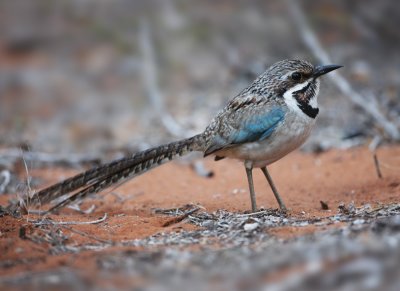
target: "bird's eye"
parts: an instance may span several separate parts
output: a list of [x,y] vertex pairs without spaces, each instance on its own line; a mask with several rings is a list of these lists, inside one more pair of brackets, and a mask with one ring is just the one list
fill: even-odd
[[293,72],[291,76],[292,80],[297,81],[299,81],[300,80],[302,76],[301,73],[297,72]]

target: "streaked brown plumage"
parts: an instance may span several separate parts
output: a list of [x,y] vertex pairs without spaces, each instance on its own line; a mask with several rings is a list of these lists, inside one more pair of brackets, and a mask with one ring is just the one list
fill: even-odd
[[176,157],[192,151],[201,151],[205,156],[215,154],[218,160],[225,157],[238,159],[244,162],[249,183],[252,211],[256,211],[256,202],[252,177],[253,166],[261,168],[272,189],[281,209],[286,208],[270,177],[266,167],[301,145],[309,135],[313,127],[318,113],[317,98],[320,76],[340,67],[335,65],[315,67],[306,61],[298,60],[284,60],[273,65],[261,75],[249,86],[230,101],[224,109],[220,111],[203,133],[190,138],[160,146],[94,168],[61,182],[39,191],[36,195],[42,205],[66,194],[71,194],[65,200],[52,207],[48,211],[53,211],[89,194],[96,193],[141,174]]

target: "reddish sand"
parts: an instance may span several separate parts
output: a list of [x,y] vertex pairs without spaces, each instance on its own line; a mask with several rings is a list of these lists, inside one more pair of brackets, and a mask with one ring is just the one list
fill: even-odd
[[[247,182],[244,167],[236,161],[224,160],[217,162],[207,159],[204,165],[215,173],[212,178],[200,177],[187,166],[177,162],[169,163],[131,181],[116,189],[119,196],[102,194],[84,201],[81,208],[86,209],[93,204],[97,206],[92,214],[83,214],[71,209],[65,209],[50,217],[56,221],[88,221],[97,219],[107,213],[107,218],[103,223],[84,225],[70,225],[74,230],[81,231],[100,239],[117,242],[123,240],[142,238],[161,232],[174,231],[181,229],[195,229],[195,226],[183,222],[166,227],[162,225],[172,217],[155,214],[153,208],[169,208],[180,207],[188,203],[199,204],[208,212],[224,209],[234,212],[243,212],[249,210],[250,206]],[[320,154],[306,154],[295,152],[270,167],[271,174],[289,210],[288,215],[307,217],[326,216],[336,213],[340,202],[349,203],[353,201],[357,207],[368,202],[372,205],[400,202],[400,146],[379,148],[378,155],[383,176],[382,180],[377,177],[372,155],[365,147],[347,150],[334,150]],[[1,261],[0,275],[10,275],[33,270],[47,270],[60,266],[70,266],[90,270],[95,264],[92,250],[75,254],[49,255],[47,243],[35,243],[30,239],[24,239],[24,233],[30,237],[44,237],[43,230],[32,225],[27,219],[38,219],[33,215],[27,215],[20,219],[4,216],[0,218],[0,263]],[[254,175],[258,207],[276,208],[277,204],[261,171],[256,170]],[[60,168],[55,168],[32,171],[32,175],[41,177],[49,184],[71,175],[76,172]],[[271,229],[271,234],[285,238],[292,237],[315,231],[319,228],[312,226],[303,228],[286,227]],[[63,233],[70,236],[67,243],[79,245],[93,241],[93,238],[73,233],[67,229],[62,229]],[[0,199],[0,203],[5,206],[11,196],[3,195]],[[327,203],[330,210],[321,210],[321,200]],[[115,246],[103,251],[110,251]]]

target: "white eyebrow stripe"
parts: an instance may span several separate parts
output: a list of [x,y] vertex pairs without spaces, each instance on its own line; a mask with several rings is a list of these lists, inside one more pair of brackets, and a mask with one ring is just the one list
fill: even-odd
[[292,71],[289,72],[281,76],[280,79],[287,79],[289,76],[290,75],[294,72]]
[[294,97],[292,96],[294,92],[303,90],[305,88],[310,85],[310,84],[312,81],[312,79],[308,79],[302,83],[296,85],[285,92],[283,96],[285,98],[290,97]]

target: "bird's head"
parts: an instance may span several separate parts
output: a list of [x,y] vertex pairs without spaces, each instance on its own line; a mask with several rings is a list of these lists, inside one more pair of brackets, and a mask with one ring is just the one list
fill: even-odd
[[265,93],[272,94],[278,98],[283,98],[288,106],[295,110],[301,110],[307,115],[313,118],[318,114],[317,99],[319,88],[319,77],[343,66],[335,65],[314,66],[310,63],[303,60],[284,60],[274,64],[254,82],[260,91],[261,94]]

